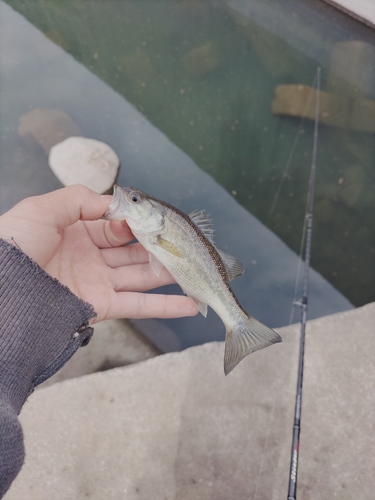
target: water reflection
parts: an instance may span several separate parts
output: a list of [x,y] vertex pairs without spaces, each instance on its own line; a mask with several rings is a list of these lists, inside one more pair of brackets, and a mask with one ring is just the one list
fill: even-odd
[[[312,124],[305,122],[274,213],[269,215],[300,122],[298,118],[273,115],[271,108],[276,86],[293,83],[312,85],[317,63],[323,64],[323,77],[328,92],[330,57],[335,44],[348,34],[345,24],[336,22],[315,53],[309,42],[319,39],[319,25],[302,30],[306,23],[301,13],[292,18],[300,43],[290,43],[290,30],[283,41],[276,29],[271,33],[266,31],[259,8],[254,19],[230,2],[92,2],[89,7],[81,2],[48,2],[8,1],[38,28],[40,32],[2,3],[2,114],[0,209],[4,210],[23,197],[59,187],[59,183],[50,170],[43,149],[23,143],[17,133],[19,118],[35,107],[61,109],[69,115],[85,136],[105,141],[120,155],[123,167],[119,183],[132,184],[172,202],[186,211],[205,207],[216,221],[218,246],[235,255],[246,265],[246,275],[233,285],[245,308],[272,327],[288,323],[297,261],[296,256],[257,220],[250,213],[266,224],[294,250],[299,251],[312,144]],[[313,257],[313,266],[357,305],[374,299],[374,169],[373,134],[321,125]],[[212,313],[208,321],[201,318],[168,322],[169,327],[180,332],[183,346],[219,338],[225,333]],[[311,317],[352,307],[349,303],[314,272],[312,285]],[[357,87],[350,82],[351,88],[362,96],[364,76]],[[278,2],[268,2],[268,13],[276,12]],[[355,32],[368,44],[365,30]]]
[[[372,31],[320,2],[295,2],[230,0],[226,2],[112,1],[97,0],[87,5],[78,1],[56,2],[9,0],[9,4],[23,14],[49,38],[122,94],[202,168],[222,184],[246,208],[274,231],[295,251],[299,250],[311,150],[312,127],[306,123],[274,216],[267,218],[300,122],[296,119],[271,114],[271,105],[275,88],[283,84],[312,84],[318,62],[323,66],[323,84],[332,97],[349,97],[349,102],[374,99],[374,48]],[[349,128],[321,127],[320,136],[316,221],[312,265],[358,306],[375,299],[375,243],[374,239],[375,191],[373,134],[375,126],[374,105],[372,100],[367,107],[359,104],[357,122],[369,121],[369,131],[363,132]],[[339,43],[354,41],[360,49],[340,48]],[[363,117],[370,108],[369,118]]]

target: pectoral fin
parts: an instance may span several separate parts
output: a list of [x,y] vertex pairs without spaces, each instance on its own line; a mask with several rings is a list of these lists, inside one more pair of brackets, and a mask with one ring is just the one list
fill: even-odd
[[162,272],[163,265],[150,251],[148,254],[149,259],[149,263],[151,268],[155,274],[156,276],[160,276],[161,270]]
[[167,240],[164,239],[160,237],[158,237],[156,243],[159,246],[173,255],[177,257],[182,258],[183,256],[176,246]]

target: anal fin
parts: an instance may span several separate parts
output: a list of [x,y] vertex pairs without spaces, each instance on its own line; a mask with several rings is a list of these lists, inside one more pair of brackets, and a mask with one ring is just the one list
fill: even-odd
[[182,289],[185,294],[192,300],[197,307],[200,313],[205,317],[207,317],[207,315],[208,309],[207,304],[205,304],[198,299],[194,297],[190,294],[185,291],[187,290]]
[[196,299],[190,297],[193,302],[194,302],[198,309],[201,314],[205,317],[207,317],[208,307],[207,309],[207,304],[205,304]]

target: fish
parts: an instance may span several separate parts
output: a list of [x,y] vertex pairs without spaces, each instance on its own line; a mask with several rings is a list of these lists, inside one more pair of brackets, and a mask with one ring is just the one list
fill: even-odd
[[227,376],[242,359],[251,353],[282,341],[278,333],[263,324],[246,312],[240,304],[230,286],[230,281],[244,274],[244,267],[236,258],[218,249],[215,245],[213,236],[214,232],[212,222],[203,210],[196,210],[188,215],[172,205],[132,187],[120,187],[115,185],[112,199],[104,219],[125,220],[137,240],[148,252],[150,266],[158,277],[164,266],[186,294],[196,305],[201,314],[206,318],[208,305],[216,312],[224,324],[226,330],[224,360],[224,372]]

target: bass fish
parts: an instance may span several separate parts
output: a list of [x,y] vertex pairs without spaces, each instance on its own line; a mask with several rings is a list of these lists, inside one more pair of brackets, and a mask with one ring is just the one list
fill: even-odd
[[276,332],[259,322],[242,308],[230,286],[230,281],[243,274],[244,268],[237,259],[218,249],[214,246],[212,224],[203,211],[195,211],[188,215],[166,202],[158,199],[132,187],[122,188],[115,185],[112,201],[104,217],[108,219],[125,220],[138,241],[149,252],[149,263],[155,274],[159,276],[164,265],[188,297],[194,302],[201,313],[206,317],[208,305],[219,315],[226,328],[224,367],[225,375],[229,374],[244,357],[251,353],[281,341],[281,337]]

